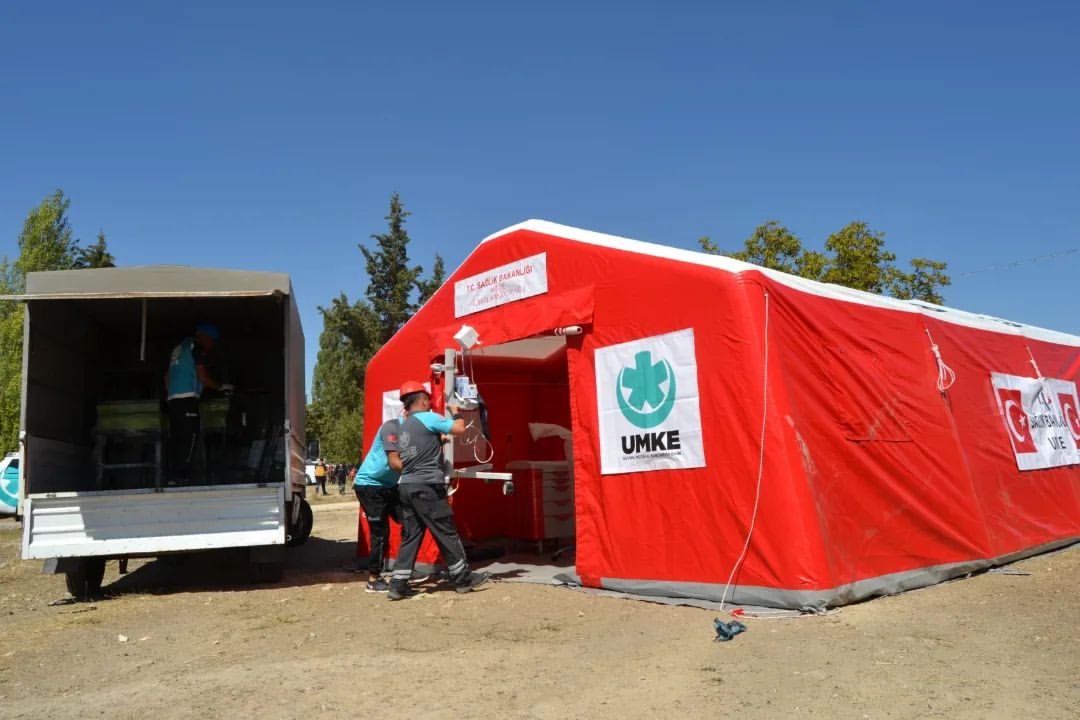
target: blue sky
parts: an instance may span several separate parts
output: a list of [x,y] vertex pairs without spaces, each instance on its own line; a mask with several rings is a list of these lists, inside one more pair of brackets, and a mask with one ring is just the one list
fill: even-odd
[[534,217],[686,248],[706,234],[726,249],[737,249],[757,224],[776,218],[817,249],[828,234],[857,218],[882,231],[902,262],[919,255],[947,261],[956,281],[945,292],[946,304],[1079,334],[1080,218],[1080,43],[1075,42],[1080,10],[1075,3],[664,2],[547,2],[539,3],[203,3],[4,3],[0,16],[0,251],[12,256],[25,214],[58,186],[71,198],[71,224],[85,242],[103,229],[120,264],[172,263],[289,271],[303,310],[311,373],[322,323],[316,309],[342,290],[355,299],[367,285],[357,244],[383,229],[390,194],[399,191],[408,210],[413,260],[428,268],[436,251],[454,268],[481,238],[502,227]]

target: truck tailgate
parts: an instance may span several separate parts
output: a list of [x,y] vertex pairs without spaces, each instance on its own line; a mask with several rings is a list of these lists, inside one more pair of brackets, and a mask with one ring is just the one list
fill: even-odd
[[158,492],[151,490],[55,493],[28,496],[25,503],[22,556],[25,560],[67,557],[118,556],[237,547],[285,544],[285,518],[283,485],[238,485],[211,487],[171,488]]

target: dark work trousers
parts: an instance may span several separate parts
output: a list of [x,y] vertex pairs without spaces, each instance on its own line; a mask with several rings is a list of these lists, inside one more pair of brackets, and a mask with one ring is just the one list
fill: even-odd
[[169,425],[169,440],[168,447],[169,477],[174,480],[191,480],[196,463],[198,439],[200,432],[199,399],[194,397],[168,399]]
[[402,541],[391,577],[395,583],[407,581],[412,573],[425,530],[430,530],[448,569],[451,579],[457,579],[468,573],[467,558],[455,523],[452,509],[448,501],[447,486],[440,484],[398,484],[398,494],[401,505]]
[[400,522],[399,501],[396,487],[389,487],[365,485],[354,485],[354,490],[363,510],[369,528],[370,542],[370,551],[368,563],[368,570],[371,575],[380,575],[384,568],[385,557],[389,549],[390,518]]

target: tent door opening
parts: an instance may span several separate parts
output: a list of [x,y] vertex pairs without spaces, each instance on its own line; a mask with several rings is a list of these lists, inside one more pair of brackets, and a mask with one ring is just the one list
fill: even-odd
[[468,393],[472,384],[487,414],[489,437],[483,436],[479,407],[463,410],[468,428],[464,437],[457,438],[448,452],[459,481],[454,503],[456,521],[463,537],[473,542],[505,538],[512,552],[553,552],[557,555],[575,542],[575,520],[567,341],[563,335],[544,335],[491,346],[476,347],[462,354],[449,350],[441,395],[449,401],[455,389]]

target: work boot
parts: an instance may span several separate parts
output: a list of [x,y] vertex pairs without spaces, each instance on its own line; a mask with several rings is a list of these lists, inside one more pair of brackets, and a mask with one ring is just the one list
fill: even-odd
[[386,581],[381,578],[372,581],[368,581],[364,590],[369,593],[378,593],[387,592],[390,590],[390,586]]
[[389,584],[388,599],[394,601],[410,598],[416,595],[417,591],[411,588],[406,581],[400,581],[394,580]]
[[466,571],[462,576],[454,580],[455,591],[459,593],[466,593],[471,591],[487,582],[490,578],[490,573],[486,572],[474,572]]

